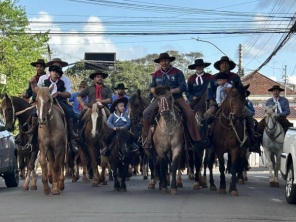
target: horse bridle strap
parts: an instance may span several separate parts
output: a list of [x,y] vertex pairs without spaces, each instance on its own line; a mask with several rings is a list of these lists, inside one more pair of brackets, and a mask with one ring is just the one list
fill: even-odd
[[26,109],[16,112],[15,115],[17,116],[22,114],[28,110],[29,110],[35,107],[36,103],[35,103],[31,106],[26,108]]

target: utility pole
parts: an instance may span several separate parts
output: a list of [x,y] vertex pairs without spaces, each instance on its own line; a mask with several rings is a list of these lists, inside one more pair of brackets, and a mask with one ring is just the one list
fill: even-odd
[[284,68],[283,72],[284,71],[283,77],[282,75],[282,78],[284,82],[284,85],[285,89],[284,87],[285,91],[285,98],[286,96],[286,88],[288,87],[286,87],[288,79],[287,76],[287,65],[285,65]]
[[238,70],[238,74],[240,77],[244,77],[243,61],[243,55],[242,44],[239,44],[239,57]]

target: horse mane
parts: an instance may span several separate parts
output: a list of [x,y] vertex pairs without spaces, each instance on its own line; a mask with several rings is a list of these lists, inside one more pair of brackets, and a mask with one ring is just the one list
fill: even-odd
[[170,87],[168,86],[158,86],[155,88],[155,92],[156,96],[158,96],[165,95],[169,90],[170,92]]

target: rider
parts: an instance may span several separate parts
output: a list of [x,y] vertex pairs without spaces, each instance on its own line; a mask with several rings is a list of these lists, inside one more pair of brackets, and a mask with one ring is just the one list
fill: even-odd
[[227,95],[228,91],[227,89],[231,88],[232,86],[228,81],[227,83],[228,77],[227,73],[221,72],[217,74],[215,78],[217,79],[218,86],[216,92],[216,102],[219,108],[220,107],[221,107],[222,102],[224,101]]
[[[104,79],[108,77],[108,74],[100,70],[96,70],[91,75],[90,73],[89,78],[93,80],[93,84],[87,87],[78,93],[77,98],[77,100],[83,111],[81,113],[79,117],[79,124],[78,128],[80,129],[80,142],[81,144],[83,140],[82,135],[83,133],[81,129],[83,128],[84,122],[82,117],[83,117],[87,109],[95,103],[101,103],[103,106],[108,107],[108,104],[112,103],[112,91],[109,87],[104,84]],[[83,98],[85,97],[88,96],[88,103],[86,104],[84,103]],[[109,113],[109,109],[108,111],[106,107],[105,110],[108,114]]]
[[[124,97],[129,98],[125,91],[125,90],[129,89],[125,87],[124,83],[118,83],[116,87],[113,88],[118,91],[117,92],[117,93],[112,96],[112,102],[113,102],[117,99]],[[125,106],[125,110],[128,114],[128,108],[129,107]],[[110,108],[112,104],[109,104],[109,108]]]
[[[228,76],[228,82],[232,84],[238,81],[238,82],[242,83],[241,82],[240,76],[230,71],[235,68],[236,64],[226,56],[222,56],[219,60],[214,63],[214,67],[221,72],[226,73]],[[216,111],[218,106],[215,100],[217,87],[218,87],[218,83],[216,77],[219,73],[218,73],[214,75],[215,78],[211,81],[208,87],[208,99],[210,103],[210,108],[206,111],[205,116],[208,119],[213,116]],[[252,143],[254,143],[261,138],[261,135],[257,134],[255,131],[252,112],[249,109],[245,108],[244,110],[246,122],[246,126],[249,131],[250,135],[250,139],[252,140]]]
[[[280,85],[275,85],[271,88],[267,90],[272,93],[272,98],[271,98],[267,100],[265,105],[267,106],[272,105],[272,106],[276,105],[276,112],[277,120],[281,125],[286,133],[288,129],[288,128],[293,126],[293,123],[290,123],[286,118],[290,113],[289,100],[282,96],[280,96],[280,92],[284,91],[285,90],[280,87]],[[263,118],[258,124],[257,132],[262,135],[266,124],[265,118]]]
[[[150,85],[150,91],[153,95],[155,92],[155,87],[168,85],[170,86],[170,90],[174,98],[176,103],[180,106],[184,114],[187,125],[188,130],[190,134],[191,138],[195,143],[196,149],[199,149],[201,139],[196,121],[191,121],[194,120],[194,112],[190,107],[185,101],[181,94],[187,90],[185,79],[183,72],[176,68],[170,64],[175,60],[175,57],[171,57],[168,53],[161,53],[158,58],[153,61],[160,64],[161,68],[154,73],[152,77],[152,82]],[[149,149],[151,140],[152,133],[150,127],[150,118],[153,112],[157,107],[157,100],[155,100],[143,111],[143,126],[142,139],[144,148]]]
[[[79,104],[77,100],[77,96],[79,92],[80,92],[88,86],[87,82],[85,81],[81,81],[78,87],[79,87],[79,91],[72,93],[70,98],[69,101],[73,106],[73,109],[78,117],[82,110],[82,108]],[[87,96],[83,98],[83,100],[86,104],[88,102],[88,98]]]
[[[110,151],[109,146],[112,142],[116,133],[117,130],[124,129],[128,129],[130,126],[130,119],[126,111],[125,110],[126,107],[128,102],[128,98],[124,97],[121,98],[117,99],[113,102],[113,103],[110,108],[111,115],[108,118],[107,123],[108,127],[112,130],[110,133],[107,133],[104,139],[106,146],[101,152],[101,154],[105,156],[109,156],[110,155]],[[136,142],[137,138],[130,132],[129,133],[130,135],[130,139],[129,143],[131,144]],[[130,146],[130,150],[132,147],[133,146]],[[134,151],[135,150],[131,150],[130,151]]]
[[75,115],[75,114],[71,106],[68,104],[67,99],[71,97],[71,92],[67,91],[66,85],[64,81],[60,78],[63,74],[62,68],[56,65],[51,65],[50,67],[49,65],[49,70],[50,76],[46,79],[42,80],[44,81],[40,83],[41,77],[36,87],[36,82],[31,84],[35,92],[37,87],[48,87],[53,86],[53,89],[51,93],[53,98],[57,99],[64,112],[66,118],[68,131],[68,136],[69,140],[70,148],[72,152],[77,152],[77,148],[75,145],[73,140],[77,138],[79,136],[74,132],[73,127],[73,119]]

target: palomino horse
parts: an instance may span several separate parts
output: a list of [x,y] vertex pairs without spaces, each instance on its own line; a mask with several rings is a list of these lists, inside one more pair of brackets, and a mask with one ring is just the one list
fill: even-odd
[[[88,109],[83,118],[85,118],[85,129],[83,134],[85,143],[83,147],[85,156],[90,162],[93,174],[93,179],[92,186],[97,187],[99,183],[99,177],[98,166],[100,155],[100,148],[104,147],[103,141],[103,137],[108,127],[106,123],[108,115],[107,114],[105,108],[101,105],[94,103],[91,109]],[[102,172],[100,180],[104,180],[101,182],[105,182],[104,172]],[[84,181],[87,180],[84,171]]]
[[[233,196],[237,196],[238,192],[236,188],[236,174],[238,170],[238,159],[243,153],[245,149],[245,142],[247,141],[246,124],[243,116],[245,93],[246,88],[237,81],[230,90],[230,91],[226,98],[223,102],[220,110],[218,110],[217,114],[212,126],[212,136],[211,134],[214,149],[217,156],[219,160],[220,182],[220,193],[226,193],[225,168],[223,155],[228,151],[231,155],[231,174],[232,174],[230,186],[229,191]],[[212,186],[215,186],[212,178],[210,178],[211,187]],[[210,189],[214,189],[213,187]]]
[[[109,147],[110,151],[111,149],[111,154],[109,160],[113,173],[114,181],[114,191],[120,191],[125,192],[127,191],[125,182],[128,175],[128,168],[130,163],[130,159],[131,153],[129,152],[130,148],[129,149],[130,133],[125,129],[120,129],[122,130],[117,130],[114,138],[112,142]],[[119,183],[118,176],[122,179],[120,181]]]
[[[38,151],[38,143],[34,141],[31,152],[22,150],[22,147],[26,145],[28,141],[28,136],[24,132],[28,130],[28,124],[27,122],[31,115],[32,111],[30,104],[25,100],[21,98],[13,96],[9,96],[5,94],[1,104],[2,111],[4,116],[5,124],[5,128],[9,131],[14,131],[15,121],[18,120],[19,124],[19,134],[21,139],[20,144],[18,151],[19,166],[21,177],[26,177],[26,179],[22,187],[22,190],[29,190],[30,176],[32,172],[32,181],[31,190],[37,190],[37,176],[35,170],[35,162],[37,157]],[[27,172],[25,176],[25,166],[27,166]]]
[[53,99],[51,93],[52,88],[42,87],[38,89],[36,100],[37,102],[36,108],[37,107],[39,125],[38,134],[38,138],[40,154],[40,162],[42,170],[42,174],[43,190],[45,194],[50,194],[50,188],[48,182],[52,180],[52,187],[51,192],[54,196],[60,194],[60,190],[64,190],[64,167],[65,155],[67,147],[67,131],[62,110],[57,106],[53,104]]
[[[281,154],[283,150],[283,145],[284,141],[285,133],[281,125],[276,119],[276,115],[275,111],[277,107],[278,106],[270,106],[272,105],[265,107],[265,118],[266,124],[263,135],[262,143],[264,150],[265,155],[267,160],[267,164],[269,169],[269,180],[270,186],[279,187],[278,174],[279,168],[280,166]],[[273,169],[274,173],[273,175],[272,171]],[[275,160],[274,156],[275,158],[276,156],[276,162]]]
[[[157,98],[158,105],[159,111],[159,120],[157,120],[157,123],[153,137],[153,140],[157,154],[158,154],[157,160],[159,164],[160,168],[159,182],[160,188],[162,192],[167,192],[167,185],[170,183],[167,181],[168,163],[168,159],[171,159],[171,171],[172,175],[171,184],[171,194],[177,194],[177,189],[176,172],[180,164],[181,157],[182,153],[182,148],[184,141],[183,137],[184,131],[182,120],[180,115],[179,110],[174,104],[174,99],[170,91],[170,87],[166,86],[159,86],[155,88],[155,94]],[[171,158],[168,158],[168,155],[171,155]]]
[[[143,111],[144,111],[146,107],[148,107],[150,103],[149,99],[145,98],[146,97],[141,96],[141,92],[138,88],[137,93],[136,93],[132,95],[129,99],[129,106],[131,125],[130,129],[133,134],[134,134],[136,138],[139,138],[139,142],[141,139],[141,134],[143,126]],[[142,146],[140,146],[139,153],[140,151],[140,155],[141,161],[140,159],[143,178],[144,180],[149,178],[148,177],[148,158]],[[150,165],[154,163],[150,161],[152,163],[149,163]],[[154,170],[152,170],[154,176]]]

